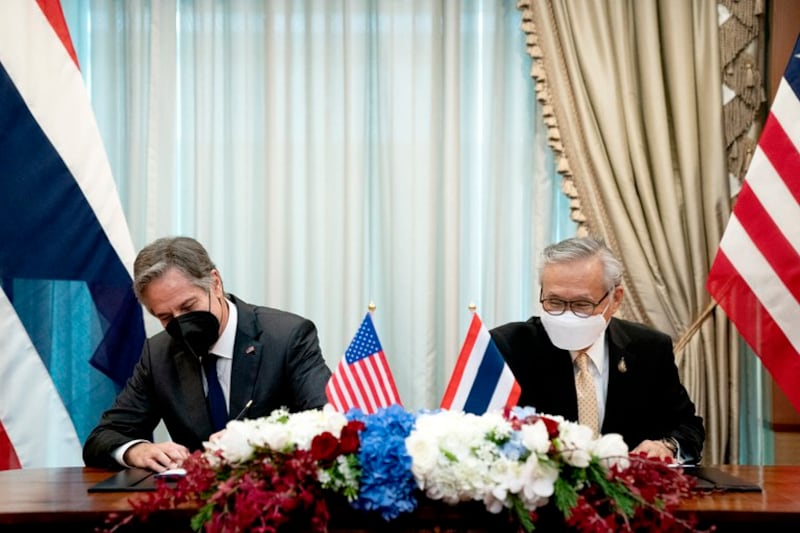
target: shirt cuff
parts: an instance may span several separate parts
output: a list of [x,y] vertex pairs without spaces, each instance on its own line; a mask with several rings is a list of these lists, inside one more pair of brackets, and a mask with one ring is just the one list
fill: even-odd
[[124,455],[127,450],[134,445],[143,442],[149,442],[144,439],[136,439],[129,442],[120,446],[113,451],[111,455],[120,465],[130,469],[130,466],[124,462]]

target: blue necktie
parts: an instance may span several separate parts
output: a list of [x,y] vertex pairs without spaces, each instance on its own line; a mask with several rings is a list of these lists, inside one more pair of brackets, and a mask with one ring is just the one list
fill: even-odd
[[206,398],[207,405],[215,432],[224,428],[227,422],[228,415],[226,403],[216,370],[216,362],[218,357],[214,354],[210,353],[203,358],[203,368],[206,376],[208,392]]

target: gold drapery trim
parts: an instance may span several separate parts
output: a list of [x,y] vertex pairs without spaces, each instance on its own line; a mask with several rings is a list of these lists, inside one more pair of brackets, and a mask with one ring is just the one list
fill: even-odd
[[570,212],[570,219],[577,223],[577,234],[582,237],[589,234],[586,216],[582,209],[580,197],[567,156],[562,143],[558,122],[543,60],[543,54],[538,42],[538,37],[530,6],[530,0],[520,0],[517,4],[517,8],[522,14],[521,28],[526,35],[526,49],[532,60],[532,64],[530,74],[535,83],[535,91],[537,99],[541,104],[543,119],[547,129],[547,141],[554,154],[557,172],[562,176],[562,190],[569,200]]
[[753,44],[759,40],[763,11],[763,0],[718,0],[718,5],[724,6],[731,15],[720,25],[719,36],[723,84],[734,94],[723,106],[724,134],[726,145],[729,174],[736,177],[741,184],[752,157],[756,143],[752,134],[756,116],[765,98],[759,62],[753,54]]

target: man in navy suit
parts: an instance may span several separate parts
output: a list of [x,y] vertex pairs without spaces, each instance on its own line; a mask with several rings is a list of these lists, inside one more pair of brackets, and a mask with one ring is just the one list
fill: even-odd
[[[191,237],[157,239],[138,254],[134,264],[134,292],[145,307],[166,329],[147,340],[133,375],[87,439],[83,451],[84,462],[89,466],[110,467],[131,466],[160,471],[175,467],[228,421],[240,415],[250,417],[264,416],[280,406],[296,411],[322,407],[326,402],[325,387],[330,375],[320,349],[315,326],[311,321],[291,313],[249,304],[224,291],[221,276],[203,246]],[[153,431],[162,418],[173,441],[155,443],[149,441]]]
[[[490,333],[522,388],[518,405],[533,406],[541,414],[560,415],[567,419],[584,422],[581,409],[600,434],[619,433],[634,453],[643,452],[649,456],[691,462],[700,461],[705,434],[703,423],[679,378],[670,338],[665,334],[638,324],[611,317],[622,303],[622,264],[602,242],[591,238],[571,238],[546,248],[540,272],[541,288],[540,299],[544,313],[525,322],[510,323],[493,329]],[[581,371],[587,374],[586,389],[579,386]],[[586,369],[579,368],[579,358],[586,361]],[[580,392],[590,389],[594,392],[594,398]]]

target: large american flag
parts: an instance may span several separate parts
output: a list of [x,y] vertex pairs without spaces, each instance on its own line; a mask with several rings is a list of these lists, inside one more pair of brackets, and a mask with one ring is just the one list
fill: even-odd
[[757,354],[796,409],[800,410],[800,152],[800,38],[798,38],[776,95],[739,195],[722,239],[708,278],[707,289],[733,322],[742,336]]
[[330,403],[340,412],[345,412],[352,408],[358,408],[367,414],[372,414],[381,408],[401,403],[392,374],[376,332],[370,313],[367,313],[343,357],[326,386],[326,394]]
[[480,415],[486,412],[515,406],[522,391],[513,374],[500,353],[490,334],[477,313],[473,313],[470,326],[450,380],[441,403],[443,409],[459,410]]

